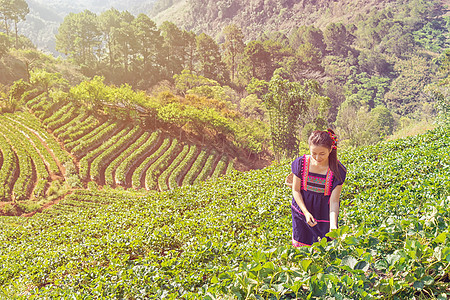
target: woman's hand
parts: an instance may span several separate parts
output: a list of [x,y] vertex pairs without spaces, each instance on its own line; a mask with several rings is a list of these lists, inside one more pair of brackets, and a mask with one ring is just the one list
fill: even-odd
[[317,225],[317,221],[314,218],[311,213],[307,213],[306,215],[305,213],[305,220],[307,224],[311,227],[315,227],[313,226]]

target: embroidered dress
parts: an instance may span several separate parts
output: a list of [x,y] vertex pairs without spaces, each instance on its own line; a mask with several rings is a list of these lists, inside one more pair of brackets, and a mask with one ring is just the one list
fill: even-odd
[[301,179],[301,188],[300,192],[306,207],[316,220],[318,224],[312,227],[306,223],[305,217],[294,198],[291,205],[292,221],[293,225],[292,242],[293,246],[297,247],[302,246],[309,246],[323,238],[329,231],[330,224],[329,217],[329,206],[330,196],[335,187],[342,184],[345,181],[346,171],[345,167],[339,162],[339,167],[341,180],[338,180],[329,168],[326,175],[309,172],[310,161],[311,159],[309,155],[303,155],[292,162],[292,173]]

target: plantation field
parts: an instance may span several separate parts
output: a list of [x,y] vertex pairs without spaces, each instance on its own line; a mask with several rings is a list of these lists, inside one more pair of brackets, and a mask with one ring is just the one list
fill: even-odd
[[[159,193],[108,188],[76,190],[52,207],[30,218],[0,217],[2,228],[0,232],[0,296],[7,298],[66,298],[85,299],[96,298],[145,299],[149,298],[194,299],[293,299],[447,299],[450,294],[450,158],[449,154],[450,132],[449,128],[438,128],[425,134],[340,153],[340,160],[346,165],[348,173],[341,199],[340,228],[330,233],[331,242],[321,241],[308,248],[295,248],[291,246],[290,190],[283,184],[284,178],[290,171],[290,162],[244,173],[233,172],[214,181],[208,181]],[[188,158],[190,151],[184,148],[179,150]]]
[[[15,214],[32,211],[40,207],[46,197],[52,196],[61,186],[66,186],[66,190],[86,187],[91,181],[94,185],[163,191],[185,184],[191,184],[211,178],[217,178],[232,169],[233,159],[226,154],[214,149],[184,142],[158,129],[150,129],[140,124],[104,118],[90,114],[73,103],[56,103],[40,100],[42,97],[31,100],[28,104],[29,112],[19,112],[0,115],[0,184],[0,201],[20,206],[14,210],[9,207],[3,213]],[[29,200],[34,201],[32,205],[24,205],[19,202]]]

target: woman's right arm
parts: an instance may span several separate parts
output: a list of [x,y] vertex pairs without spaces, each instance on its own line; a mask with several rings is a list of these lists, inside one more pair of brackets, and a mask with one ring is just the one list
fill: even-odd
[[300,192],[301,184],[301,179],[294,174],[293,179],[292,191],[294,199],[299,207],[303,213],[305,217],[307,224],[312,227],[316,225],[318,223],[317,222],[312,215],[308,210],[306,207],[301,194]]

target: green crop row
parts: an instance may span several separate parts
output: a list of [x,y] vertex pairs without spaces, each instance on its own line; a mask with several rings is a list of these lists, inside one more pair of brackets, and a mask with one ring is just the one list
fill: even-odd
[[179,182],[184,173],[188,171],[188,166],[192,164],[196,157],[197,150],[197,146],[193,145],[194,146],[191,146],[188,153],[185,157],[182,162],[178,164],[171,174],[169,178],[169,189],[172,189],[178,186],[179,186]]
[[170,189],[169,183],[169,179],[172,175],[174,171],[182,162],[185,158],[189,151],[189,145],[185,145],[182,150],[179,154],[168,167],[164,169],[164,170],[158,178],[158,183],[159,189],[160,191],[164,191]]
[[75,143],[76,145],[76,141],[102,125],[95,117],[91,116],[89,116],[89,117],[79,124],[78,124],[71,128],[67,132],[63,132],[58,138],[62,140],[65,144],[71,143]]
[[57,141],[50,135],[46,131],[41,125],[39,120],[33,115],[27,112],[21,113],[16,113],[10,116],[22,124],[30,128],[35,132],[38,137],[44,141],[55,156],[57,160],[63,164],[72,161],[72,159],[67,152],[63,150]]
[[85,141],[90,139],[94,137],[101,132],[101,131],[110,126],[114,124],[113,123],[109,121],[107,121],[98,126],[93,127],[93,124],[89,124],[88,126],[82,128],[84,129],[88,129],[90,131],[82,130],[77,130],[77,133],[81,133],[82,131],[83,135],[81,136],[77,135],[75,139],[68,143],[64,142],[65,144],[65,148],[71,151],[74,148],[78,146],[82,143],[85,143]]
[[93,160],[100,155],[110,147],[114,145],[119,140],[124,136],[126,135],[130,128],[124,128],[123,130],[110,139],[109,139],[103,143],[97,148],[92,151],[88,152],[84,157],[80,159],[80,165],[79,169],[80,177],[83,180],[87,180],[90,176],[90,165]]
[[43,119],[43,117],[46,111],[51,109],[54,105],[55,104],[51,101],[50,101],[44,97],[43,96],[40,96],[35,98],[40,100],[39,101],[32,105],[30,107],[35,114],[41,119]]
[[144,171],[152,161],[154,161],[158,155],[167,148],[170,140],[165,138],[160,146],[159,140],[162,139],[162,135],[159,131],[155,131],[150,137],[136,152],[140,151],[139,155],[144,155],[145,152],[152,153],[144,159],[144,160],[134,171],[131,180],[133,188],[137,189],[141,187],[141,178],[144,177]]
[[231,174],[231,173],[234,169],[234,160],[230,160],[227,167],[226,172],[227,176],[229,174]]
[[78,144],[70,150],[75,156],[81,156],[95,148],[99,145],[104,141],[110,138],[119,129],[119,125],[116,123],[112,123],[107,126],[101,130],[92,135],[88,134],[78,141]]
[[47,124],[47,128],[48,128],[51,130],[53,130],[63,126],[69,122],[74,118],[76,113],[76,109],[75,107],[71,107],[66,113],[59,118],[52,121]]
[[0,134],[0,150],[2,153],[2,159],[3,163],[0,170],[0,201],[7,201],[11,200],[11,188],[14,184],[13,179],[16,168],[18,167],[15,154],[13,149],[4,136]]
[[[62,175],[60,170],[56,162],[51,154],[43,144],[44,140],[41,141],[39,133],[32,129],[22,124],[18,118],[15,119],[11,118],[15,115],[5,117],[13,122],[9,123],[15,127],[12,129],[17,132],[19,131],[23,133],[25,136],[33,145],[37,150],[42,158],[38,159],[40,157],[33,157],[33,160],[44,160],[49,169],[53,174]],[[35,164],[41,164],[35,161]]]
[[206,150],[202,150],[195,161],[191,166],[189,170],[185,176],[183,180],[182,185],[191,185],[193,184],[195,179],[203,167],[208,156],[208,155]]
[[42,120],[42,123],[48,127],[49,124],[59,120],[68,114],[74,108],[71,102],[69,102],[61,107],[55,112],[50,116],[47,118]]
[[217,157],[217,153],[214,151],[212,151],[212,152],[208,157],[206,161],[206,162],[198,175],[194,181],[194,184],[201,182],[207,179],[209,175],[212,171],[213,165],[214,162]]
[[[165,138],[159,147],[156,149],[157,144],[153,147],[151,149],[152,154],[151,154],[145,158],[141,164],[136,168],[132,176],[132,183],[133,187],[137,188],[142,185],[141,184],[141,178],[145,180],[145,177],[146,171],[150,166],[152,164],[167,150],[171,143],[171,139],[169,138]],[[117,179],[117,175],[116,173],[116,177]]]
[[78,126],[85,121],[88,116],[84,111],[82,112],[78,112],[78,115],[65,124],[55,129],[54,129],[53,133],[54,135],[59,137],[60,138],[64,138],[64,134],[68,134],[73,130],[77,130],[72,128]]
[[154,163],[150,165],[146,172],[145,177],[145,185],[147,190],[152,190],[157,189],[158,179],[160,175],[169,165],[172,160],[179,154],[180,148],[179,143],[177,139],[173,139],[170,146]]
[[[50,176],[44,163],[43,158],[32,138],[28,134],[14,126],[17,123],[13,122],[4,115],[0,119],[0,123],[5,133],[8,133],[8,137],[14,145],[19,157],[19,166],[20,172],[19,177],[14,187],[14,193],[17,200],[27,200],[28,190],[35,184],[33,191],[33,195],[36,197],[41,197],[45,195],[45,191],[46,185]],[[34,183],[31,174],[33,174],[32,166],[34,166],[36,176]],[[21,160],[26,163],[24,165],[20,164],[20,156],[29,158]],[[36,143],[41,144],[37,139]]]
[[216,179],[223,174],[227,166],[227,163],[228,159],[226,155],[222,155],[222,156],[217,165],[212,175],[211,174],[211,178]]
[[152,133],[148,132],[144,132],[136,141],[125,150],[109,164],[105,171],[105,181],[107,185],[113,186],[116,184],[115,175],[116,170],[125,159],[130,156],[137,150],[148,140]]
[[100,169],[105,167],[114,156],[119,156],[122,151],[126,149],[126,146],[136,139],[136,135],[140,132],[140,127],[136,126],[131,130],[123,136],[121,135],[116,135],[120,137],[116,138],[111,138],[112,142],[111,147],[105,151],[95,158],[91,165],[91,179],[98,181],[100,178]]
[[152,152],[156,145],[157,140],[159,139],[160,133],[159,131],[154,131],[150,136],[142,145],[137,148],[126,157],[118,166],[115,173],[115,183],[121,185],[125,184],[127,174],[130,172],[130,168],[134,165],[139,158],[146,153]]
[[[29,179],[33,178],[32,161],[21,142],[15,135],[8,132],[2,131],[3,136],[8,133],[7,138],[14,147],[14,150],[17,156],[18,162],[19,176],[16,181],[12,190],[13,198],[17,200],[27,200],[28,193],[33,184],[33,181]],[[4,126],[4,124],[1,125]]]
[[26,104],[27,107],[30,108],[34,107],[35,106],[41,102],[42,98],[40,97],[34,97],[33,99],[29,100]]

